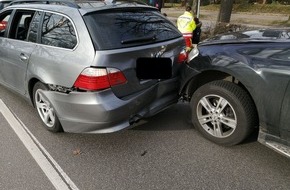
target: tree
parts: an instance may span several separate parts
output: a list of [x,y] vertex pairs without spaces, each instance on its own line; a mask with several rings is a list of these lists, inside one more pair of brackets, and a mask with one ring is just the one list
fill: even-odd
[[230,21],[233,5],[234,0],[221,0],[220,10],[219,12],[216,26],[214,30],[214,34],[226,32],[228,29],[228,27],[226,27],[230,24],[228,24]]
[[234,0],[221,0],[220,10],[219,13],[217,22],[220,23],[229,23],[230,21],[232,11]]
[[191,6],[194,13],[195,15],[196,13],[197,0],[190,0],[189,6]]

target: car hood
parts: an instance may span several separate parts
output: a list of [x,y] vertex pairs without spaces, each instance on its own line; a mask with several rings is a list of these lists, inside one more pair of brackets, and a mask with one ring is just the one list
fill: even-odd
[[214,44],[227,43],[232,43],[253,42],[259,42],[280,41],[278,42],[285,41],[289,41],[290,39],[290,28],[287,28],[283,29],[265,29],[251,30],[235,32],[220,34],[213,37],[207,39],[200,43],[200,45]]

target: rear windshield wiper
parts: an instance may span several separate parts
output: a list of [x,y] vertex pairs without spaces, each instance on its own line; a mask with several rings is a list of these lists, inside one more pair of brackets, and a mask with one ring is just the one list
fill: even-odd
[[150,36],[142,37],[138,38],[135,38],[123,40],[122,39],[121,44],[125,44],[134,43],[141,42],[154,41],[156,40],[156,36],[154,35]]

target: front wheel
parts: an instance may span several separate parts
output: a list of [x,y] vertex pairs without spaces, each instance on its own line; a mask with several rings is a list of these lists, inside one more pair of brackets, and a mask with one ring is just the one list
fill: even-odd
[[256,110],[252,100],[246,91],[237,85],[230,82],[220,80],[222,81],[214,81],[201,86],[193,95],[191,99],[192,121],[193,125],[199,130],[204,137],[218,144],[228,146],[237,144],[243,141],[253,130],[257,122]]
[[40,117],[43,124],[47,130],[54,132],[60,132],[62,131],[62,127],[57,116],[53,107],[49,101],[44,95],[43,92],[48,90],[48,87],[42,83],[41,82],[37,82],[34,87],[33,90],[33,99],[35,107],[39,116]]

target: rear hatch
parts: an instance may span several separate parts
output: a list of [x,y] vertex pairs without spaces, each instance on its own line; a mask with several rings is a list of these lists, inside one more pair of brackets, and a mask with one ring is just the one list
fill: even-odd
[[[141,79],[137,77],[136,68],[136,63],[145,58],[145,60],[149,62],[152,58],[154,62],[161,60],[164,58],[170,59],[172,66],[172,78],[177,78],[179,66],[178,61],[179,56],[184,48],[184,41],[181,34],[174,25],[159,12],[153,8],[124,7],[120,9],[112,9],[92,12],[83,16],[89,31],[96,50],[96,57],[92,66],[100,68],[113,68],[122,73],[126,77],[126,82],[118,85],[115,85],[111,87],[117,97],[121,98],[141,91],[157,83],[162,80],[156,79]],[[161,79],[164,80],[173,80],[171,79]]]

